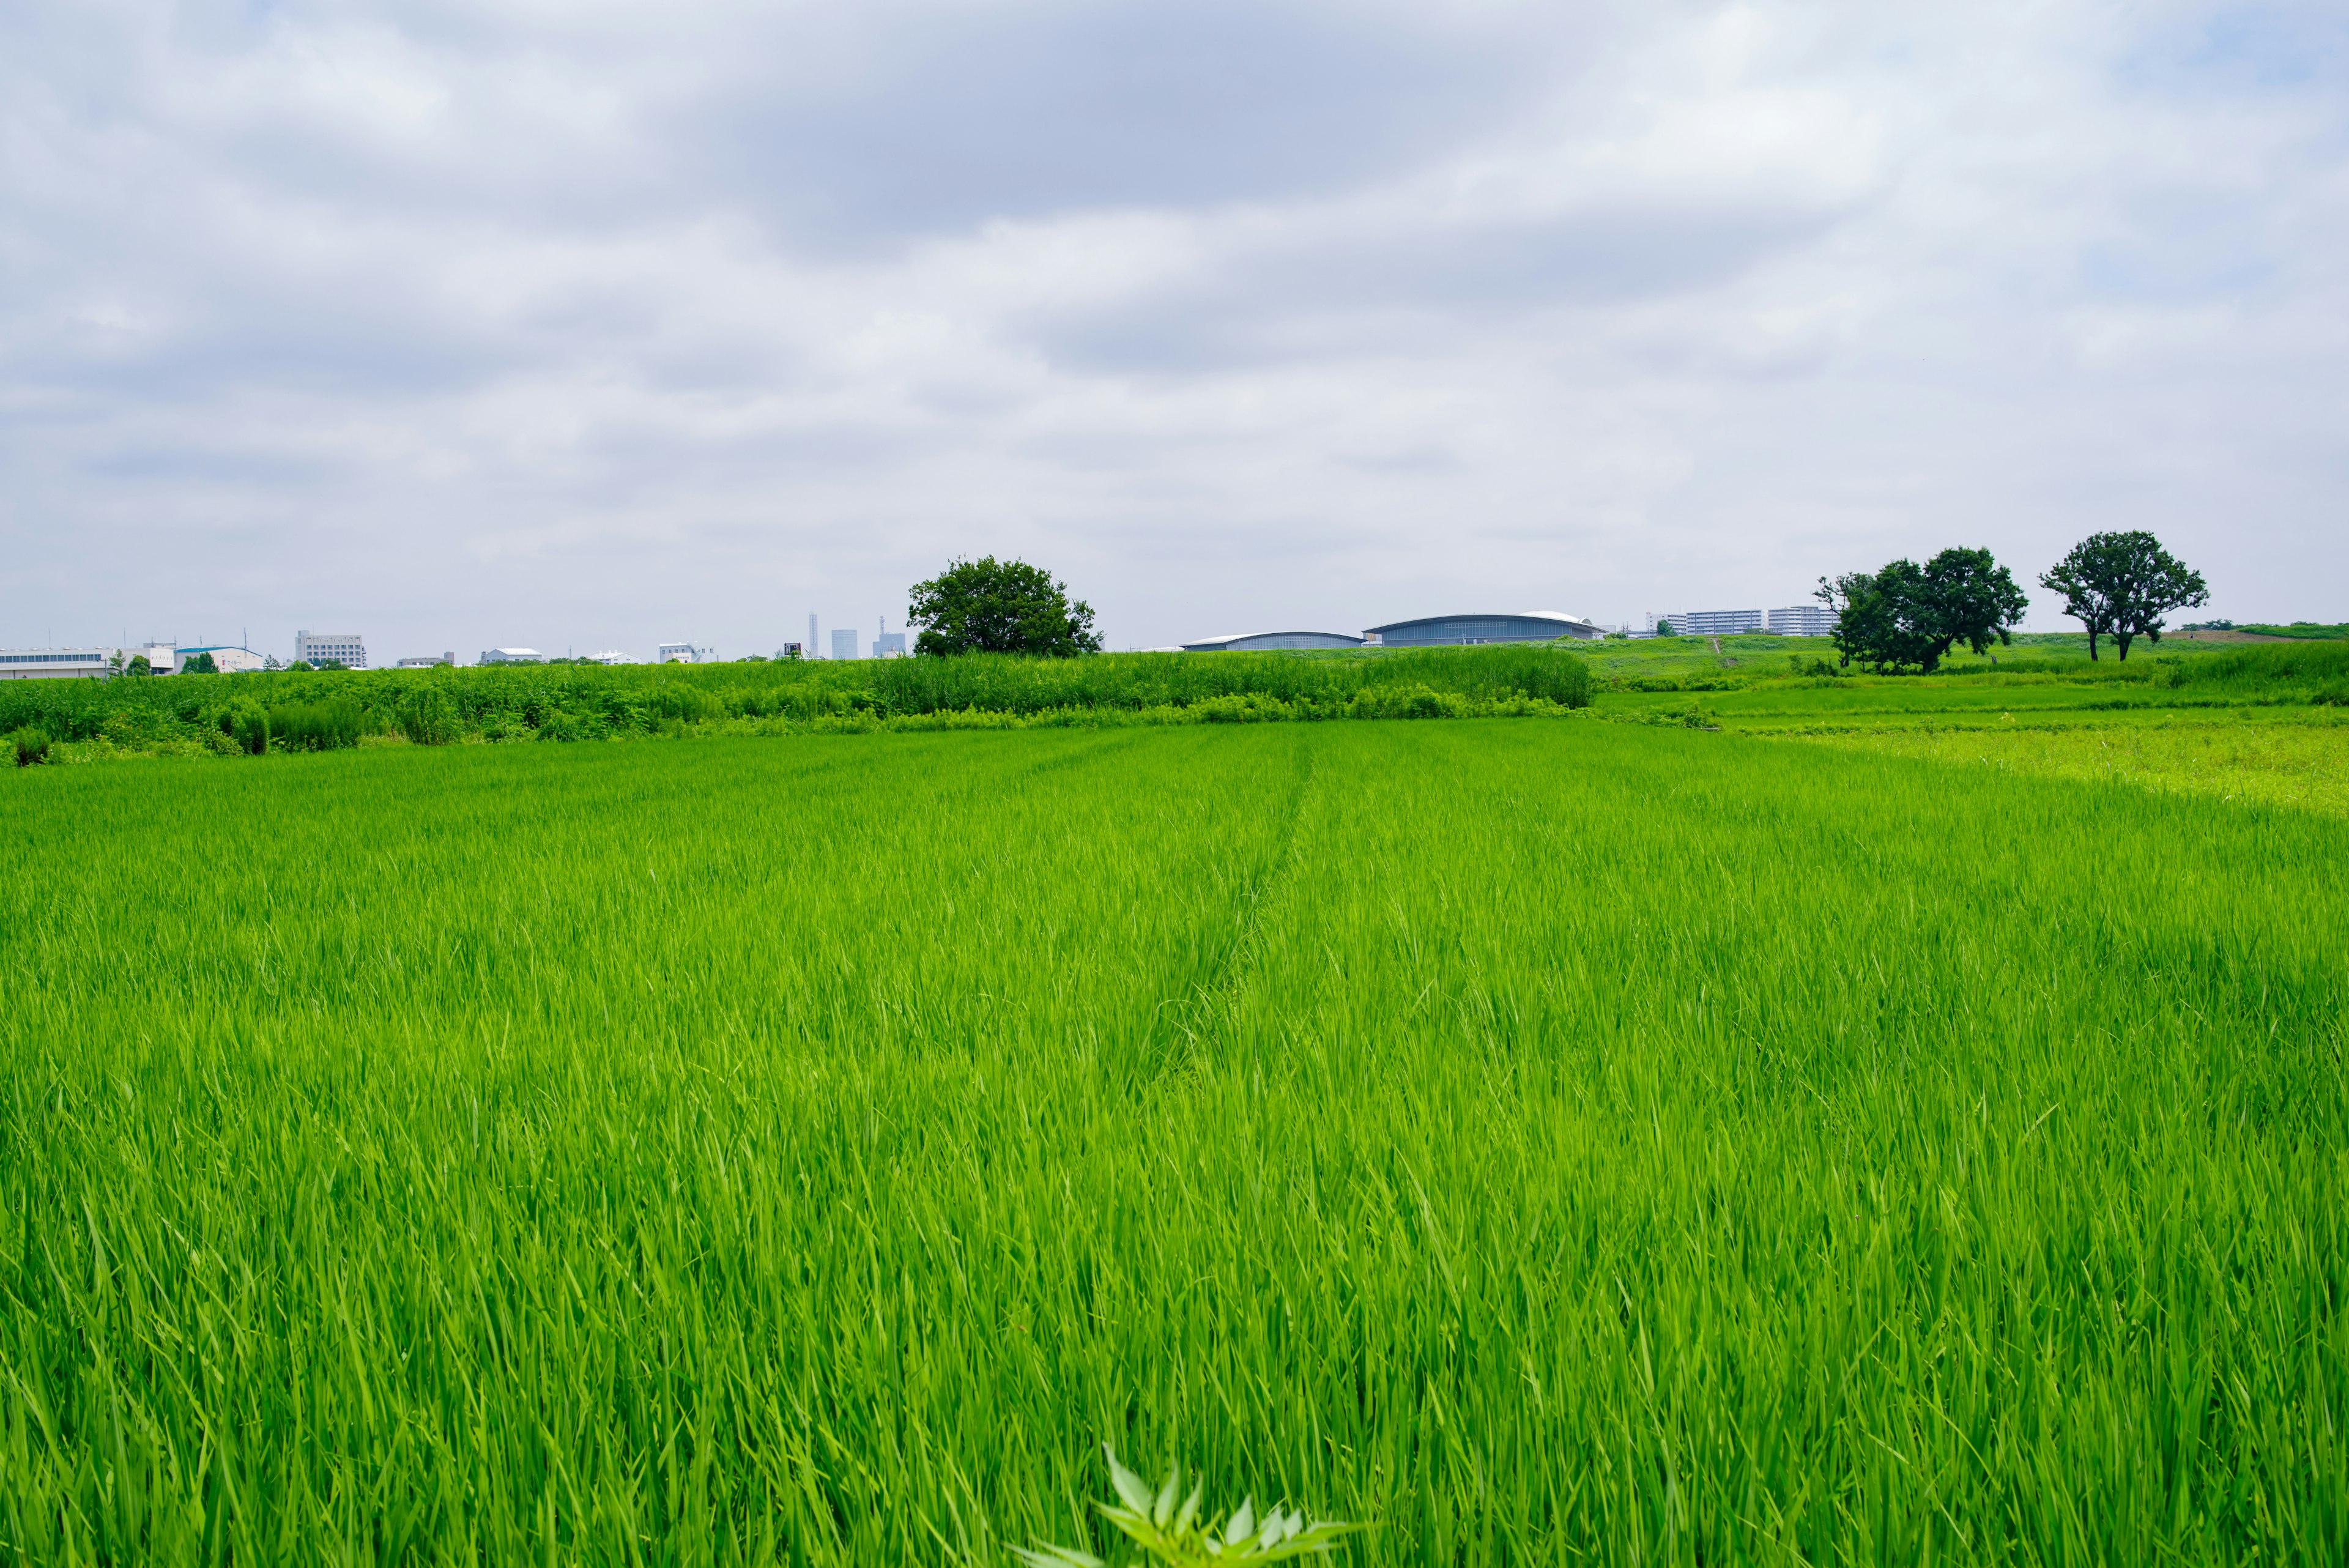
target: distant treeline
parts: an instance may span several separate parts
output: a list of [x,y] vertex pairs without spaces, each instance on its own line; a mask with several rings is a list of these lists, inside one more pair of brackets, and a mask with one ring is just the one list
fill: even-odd
[[755,732],[1102,723],[1175,723],[1557,713],[1588,703],[1593,682],[1587,662],[1568,650],[1537,645],[1348,653],[1104,654],[1068,659],[991,655],[855,661],[751,661],[719,664],[507,666],[363,671],[286,671],[0,683],[0,732],[42,742],[106,741],[127,751],[204,749],[224,754],[341,747],[391,735],[423,744],[530,740],[580,741],[731,730]]

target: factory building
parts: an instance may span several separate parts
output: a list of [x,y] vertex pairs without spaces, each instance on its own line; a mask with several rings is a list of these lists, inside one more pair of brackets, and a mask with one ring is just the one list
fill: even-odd
[[1233,634],[1181,644],[1184,652],[1237,650],[1304,649],[1356,648],[1361,646],[1363,638],[1341,633],[1311,631],[1287,631],[1249,634]]
[[496,648],[481,651],[478,660],[481,665],[538,664],[544,663],[546,656],[535,650],[523,648]]
[[36,649],[0,650],[0,680],[75,677],[106,677],[114,673],[112,662],[118,650],[104,648],[40,649]]
[[314,665],[335,659],[348,669],[362,670],[368,666],[362,638],[357,634],[324,634],[297,629],[295,654],[296,661],[306,661]]
[[[184,647],[171,650],[172,656],[169,660],[157,659],[152,650],[148,650],[151,665],[159,673],[168,670],[175,672],[184,669],[189,660],[200,653],[212,656],[215,670],[222,673],[261,670],[266,667],[264,658],[241,646],[224,646]],[[352,668],[364,668],[362,663]]]
[[1451,646],[1595,639],[1603,635],[1603,628],[1586,618],[1557,611],[1530,611],[1515,613],[1466,614],[1417,618],[1366,628],[1364,642],[1385,647]]

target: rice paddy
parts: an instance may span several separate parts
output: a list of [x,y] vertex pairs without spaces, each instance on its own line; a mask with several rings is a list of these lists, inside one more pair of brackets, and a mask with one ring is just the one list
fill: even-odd
[[2325,812],[1589,717],[713,738],[686,745],[386,745],[185,766],[34,767],[0,771],[0,1557],[45,1563],[999,1563],[1031,1540],[1107,1549],[1100,1450],[1367,1526],[1342,1549],[1355,1563],[2288,1562],[2349,1560],[2349,1089],[2342,1064],[2349,823]]

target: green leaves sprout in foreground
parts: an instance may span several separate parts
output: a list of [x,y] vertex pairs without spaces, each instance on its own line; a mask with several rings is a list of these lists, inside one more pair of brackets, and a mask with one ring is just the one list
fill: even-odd
[[[1156,1561],[1178,1568],[1226,1563],[1269,1563],[1329,1552],[1359,1525],[1324,1520],[1307,1524],[1301,1514],[1274,1507],[1259,1521],[1255,1515],[1250,1497],[1221,1525],[1200,1521],[1204,1482],[1200,1482],[1179,1505],[1181,1469],[1175,1466],[1154,1496],[1145,1481],[1118,1460],[1113,1450],[1104,1446],[1119,1502],[1096,1505],[1112,1524]],[[1014,1555],[1032,1568],[1103,1568],[1103,1560],[1071,1548],[1048,1545],[1033,1549],[1010,1548]]]

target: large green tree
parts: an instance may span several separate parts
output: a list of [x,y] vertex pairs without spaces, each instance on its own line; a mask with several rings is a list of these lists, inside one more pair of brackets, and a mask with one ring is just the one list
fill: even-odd
[[1856,572],[1821,580],[1816,596],[1838,612],[1832,637],[1846,664],[1857,661],[1885,670],[1914,666],[1929,673],[1961,641],[1979,655],[1993,642],[2007,643],[2028,606],[2027,596],[1987,549],[1951,547],[1921,566],[1907,559],[1894,560],[1874,573]]
[[910,591],[908,622],[922,628],[914,648],[916,655],[944,655],[985,651],[1067,657],[1102,649],[1090,605],[1068,598],[1066,585],[1041,569],[1018,560],[999,562],[990,556],[978,560],[957,559],[936,577],[916,584]]
[[2142,635],[2158,645],[2167,612],[2176,608],[2199,607],[2209,599],[2204,578],[2170,555],[2149,532],[2100,532],[2081,542],[2039,579],[2042,586],[2065,596],[2064,615],[2082,621],[2087,631],[2092,659],[2098,658],[2099,637],[2111,636],[2124,662],[2131,641]]

